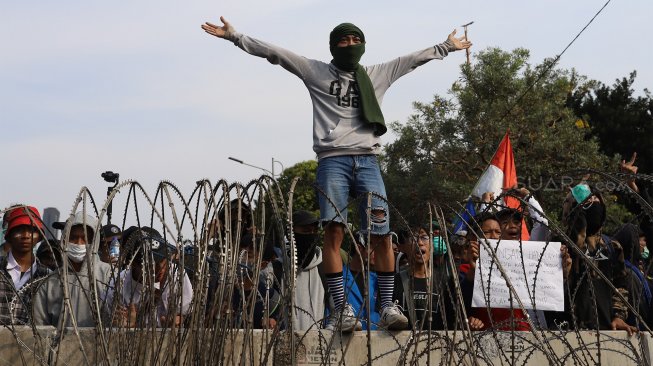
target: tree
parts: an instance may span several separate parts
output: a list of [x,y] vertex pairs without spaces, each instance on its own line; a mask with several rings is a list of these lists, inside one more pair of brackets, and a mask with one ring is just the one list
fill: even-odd
[[[293,211],[301,209],[311,211],[314,213],[319,213],[319,206],[314,185],[316,181],[317,164],[317,160],[306,160],[298,163],[288,168],[283,170],[278,180],[282,192],[286,194],[290,191],[291,183],[295,177],[300,177],[295,187],[293,198]],[[289,198],[286,195],[285,199]]]
[[491,48],[480,52],[474,64],[461,66],[462,76],[451,88],[447,97],[436,95],[431,103],[414,102],[415,114],[411,115],[405,124],[392,123],[391,128],[399,135],[397,140],[385,146],[383,166],[389,199],[401,211],[409,214],[415,211],[415,202],[431,201],[457,208],[460,201],[465,200],[482,172],[488,165],[502,136],[509,128],[520,181],[537,194],[548,213],[560,211],[563,178],[557,175],[579,168],[606,169],[609,164],[608,160],[598,149],[595,138],[586,138],[585,132],[577,127],[574,111],[566,106],[568,96],[576,89],[585,85],[586,80],[572,71],[549,68],[551,60],[545,60],[541,65],[531,66],[527,49],[517,49],[511,52]]
[[598,138],[601,150],[609,156],[623,156],[623,159],[628,159],[634,152],[638,152],[637,165],[642,173],[649,174],[653,173],[653,142],[651,138],[653,134],[653,99],[650,92],[645,88],[643,96],[635,97],[633,86],[637,72],[633,71],[629,76],[617,81],[610,87],[598,82],[590,83],[587,88],[578,89],[569,97],[569,105],[580,119],[580,123],[591,128],[587,129],[588,135]]

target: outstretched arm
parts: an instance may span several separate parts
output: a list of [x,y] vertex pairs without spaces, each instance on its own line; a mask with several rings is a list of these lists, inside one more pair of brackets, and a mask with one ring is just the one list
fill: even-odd
[[221,15],[220,20],[223,24],[222,26],[218,26],[211,23],[207,22],[200,27],[207,33],[216,37],[226,39],[230,39],[231,35],[235,34],[235,30],[231,24]]
[[402,76],[412,71],[418,67],[434,59],[442,59],[447,56],[450,52],[470,48],[473,44],[467,40],[465,36],[459,38],[455,36],[457,31],[455,29],[448,36],[444,42],[410,54],[403,56],[382,64],[374,65],[367,67],[366,69],[372,80],[386,80],[380,85],[375,85],[375,88],[387,88]]
[[317,68],[313,63],[316,63],[283,48],[249,37],[237,32],[231,24],[221,15],[220,20],[224,25],[220,26],[207,22],[200,26],[205,32],[216,37],[228,40],[249,54],[265,58],[272,64],[277,64],[294,74],[303,79]]

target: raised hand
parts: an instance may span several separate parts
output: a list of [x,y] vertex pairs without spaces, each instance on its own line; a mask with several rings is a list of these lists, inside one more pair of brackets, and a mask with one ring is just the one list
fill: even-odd
[[627,163],[626,160],[622,160],[620,164],[620,168],[621,172],[633,174],[637,174],[638,168],[638,167],[634,165],[635,161],[637,157],[637,152],[634,152],[631,158]]
[[[629,161],[622,160],[619,165],[621,173],[632,174],[637,174],[638,170],[638,167],[634,165],[637,157],[637,152],[634,152]],[[634,177],[629,177],[626,181],[632,190],[639,193],[639,190]]]
[[490,203],[494,201],[495,200],[494,193],[495,192],[486,192],[482,194],[481,201],[484,203]]
[[200,26],[204,31],[209,34],[215,36],[219,38],[228,38],[228,36],[236,32],[231,24],[221,15],[220,20],[223,24],[223,26],[218,26],[208,22]]
[[467,40],[465,36],[458,38],[455,37],[456,32],[455,28],[452,33],[448,35],[448,40],[453,43],[454,46],[456,50],[467,49],[471,47],[472,43]]
[[573,261],[566,246],[567,245],[561,245],[560,251],[561,255],[563,271],[563,280],[567,280],[568,277],[572,267]]
[[478,241],[471,241],[470,246],[468,250],[469,260],[469,265],[470,267],[466,274],[466,278],[471,282],[475,281],[474,280],[475,274],[475,270],[479,256],[479,245]]

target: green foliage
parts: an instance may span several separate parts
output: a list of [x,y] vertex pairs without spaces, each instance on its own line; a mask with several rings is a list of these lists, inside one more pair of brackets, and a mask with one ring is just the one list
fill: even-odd
[[293,211],[303,209],[319,214],[319,207],[315,191],[314,184],[316,182],[317,160],[306,160],[298,163],[284,170],[278,179],[282,192],[289,193],[293,179],[296,177],[300,178],[295,187],[293,197]]
[[639,168],[639,172],[647,174],[653,173],[653,98],[648,90],[644,88],[644,96],[635,97],[632,86],[636,77],[634,70],[629,76],[617,81],[610,87],[598,82],[588,84],[587,88],[578,89],[569,98],[569,106],[592,128],[587,130],[589,135],[598,138],[601,150],[611,156],[623,156],[623,159],[629,159],[633,151],[638,153],[636,164]]
[[[609,159],[600,153],[595,139],[586,137],[585,131],[577,127],[574,111],[566,106],[568,96],[586,80],[571,71],[554,68],[543,74],[552,61],[546,60],[540,65],[532,66],[529,62],[529,52],[520,48],[509,53],[493,47],[479,53],[474,64],[461,66],[462,78],[454,84],[446,97],[436,95],[431,103],[414,102],[415,113],[409,117],[405,124],[392,123],[391,127],[399,138],[386,146],[382,161],[389,201],[410,217],[424,215],[414,205],[419,202],[431,201],[457,208],[460,201],[465,200],[481,174],[488,165],[503,135],[509,130],[520,182],[538,193],[541,202],[547,212],[558,212],[564,194],[559,175],[578,168],[593,168],[605,170]],[[534,85],[527,94],[523,94],[530,85]]]

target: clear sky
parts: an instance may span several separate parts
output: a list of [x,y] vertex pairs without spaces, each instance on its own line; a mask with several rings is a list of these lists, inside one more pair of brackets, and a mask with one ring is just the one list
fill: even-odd
[[[336,24],[347,21],[357,24],[367,35],[367,52],[360,63],[374,64],[444,41],[451,30],[471,20],[470,36],[474,52],[491,46],[509,50],[519,47],[530,49],[533,64],[557,55],[606,1],[575,0],[497,1],[376,1],[372,2],[299,0],[257,1],[189,1],[153,0],[107,2],[61,0],[57,1],[4,1],[0,17],[0,143],[4,151],[0,181],[0,208],[17,201],[42,207],[55,206],[67,215],[81,186],[88,186],[99,200],[107,193],[100,173],[106,170],[118,171],[122,179],[136,179],[153,192],[158,181],[168,179],[190,193],[195,181],[202,178],[248,181],[262,172],[227,160],[228,155],[271,170],[272,157],[287,166],[315,157],[312,151],[310,99],[300,80],[279,67],[247,54],[225,41],[205,34],[199,27],[205,20],[217,23],[223,14],[239,32],[271,42],[310,58],[329,61],[328,34]],[[637,69],[636,90],[653,87],[652,52],[648,43],[653,33],[653,3],[649,0],[612,1],[561,59],[560,65],[609,84]],[[399,80],[385,96],[383,108],[387,121],[404,121],[412,111],[412,101],[429,102],[434,94],[444,94],[459,75],[459,66],[465,59],[464,52],[456,52],[442,61],[432,61]]]

